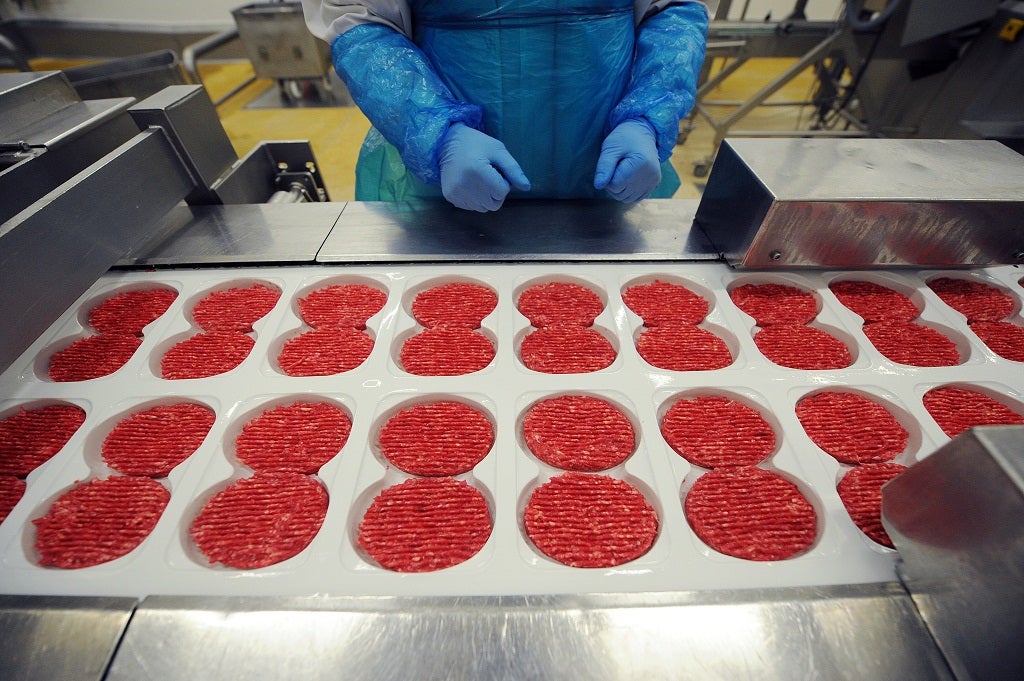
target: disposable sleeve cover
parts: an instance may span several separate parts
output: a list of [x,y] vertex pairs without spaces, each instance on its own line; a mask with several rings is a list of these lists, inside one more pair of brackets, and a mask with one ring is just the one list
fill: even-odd
[[441,141],[449,126],[457,122],[479,129],[482,121],[482,108],[458,101],[436,73],[424,53],[406,37],[389,27],[378,24],[362,24],[342,33],[331,45],[332,60],[338,73],[348,88],[353,100],[386,140],[397,148],[407,169],[422,181],[435,185],[440,184],[438,155]]
[[677,140],[679,120],[690,112],[695,102],[697,81],[705,55],[709,16],[705,7],[697,2],[670,6],[644,20],[637,29],[636,55],[628,87],[625,95],[609,115],[608,127],[609,131],[625,120],[645,118],[655,129],[659,159],[663,162],[670,157]]

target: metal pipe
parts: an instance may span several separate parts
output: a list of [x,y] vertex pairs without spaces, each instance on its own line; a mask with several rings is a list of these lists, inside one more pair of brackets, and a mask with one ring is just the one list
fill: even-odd
[[[239,38],[239,31],[235,28],[221,33],[212,35],[186,47],[182,52],[183,67],[188,75],[192,83],[205,86],[199,73],[197,62],[198,58],[222,46]],[[254,75],[233,88],[226,94],[213,102],[214,106],[218,106],[236,94],[256,80],[256,76]]]

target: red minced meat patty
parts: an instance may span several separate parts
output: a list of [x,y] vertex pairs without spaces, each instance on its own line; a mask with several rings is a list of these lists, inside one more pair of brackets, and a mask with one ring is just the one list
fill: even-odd
[[462,327],[439,326],[434,328],[427,329],[405,341],[400,352],[400,361],[403,369],[410,374],[422,376],[441,376],[462,375],[477,372],[487,367],[494,359],[496,352],[490,340],[480,332]]
[[55,404],[32,409],[21,409],[0,421],[0,474],[24,478],[60,451],[84,422],[86,417],[84,410],[71,404]]
[[174,380],[203,378],[222,374],[239,366],[248,356],[255,344],[254,340],[244,333],[218,331],[198,334],[176,344],[167,351],[161,360],[161,374],[164,379]]
[[364,329],[368,320],[382,309],[387,300],[387,293],[377,288],[360,284],[332,285],[312,291],[298,300],[299,315],[309,326],[318,329],[332,328],[337,329],[347,328],[356,329]]
[[878,351],[888,359],[899,364],[910,366],[925,367],[956,366],[962,362],[959,350],[954,342],[938,331],[924,325],[911,322],[880,322],[864,325],[862,329],[864,333]]
[[374,346],[374,340],[364,332],[353,328],[327,328],[314,329],[286,340],[277,358],[278,365],[286,375],[297,377],[333,375],[350,371],[360,366],[369,356]]
[[160,288],[156,289],[125,291],[105,300],[91,310],[88,317],[89,325],[99,333],[120,333],[134,335],[142,335],[144,327],[151,323],[164,314],[177,297],[177,290]]
[[517,302],[517,308],[530,322],[532,326],[539,328],[554,325],[569,325],[590,327],[604,308],[604,304],[595,292],[581,285],[568,282],[552,282],[532,286],[521,293]]
[[1005,404],[981,392],[953,386],[942,386],[930,390],[923,396],[923,403],[926,409],[947,436],[953,438],[972,427],[988,425],[1024,425],[1024,416]]
[[882,486],[906,470],[906,466],[892,463],[874,463],[855,467],[848,471],[837,486],[838,494],[850,517],[861,531],[876,543],[891,548],[895,548],[881,521]]
[[690,463],[705,468],[748,466],[764,461],[774,451],[776,444],[775,432],[759,411],[739,402],[720,396],[702,396],[694,398],[677,400],[662,417],[660,431],[671,448]]
[[389,463],[409,474],[429,477],[454,476],[471,470],[487,455],[494,443],[494,430],[491,421],[480,411],[463,403],[451,401],[440,401],[420,404],[401,410],[389,419],[380,431],[379,438],[381,453]]
[[636,446],[636,435],[629,419],[620,409],[605,400],[590,396],[576,395],[563,395],[535,403],[525,415],[522,426],[524,439],[529,450],[544,463],[562,470],[592,472],[609,469],[622,463],[632,455]]
[[212,292],[195,304],[192,313],[192,317],[196,324],[205,331],[226,331],[247,332],[251,331],[254,323],[265,316],[273,309],[280,297],[280,289],[258,283],[246,288],[234,288]]
[[816,300],[812,294],[796,287],[770,283],[761,285],[747,284],[734,288],[729,293],[731,299],[738,308],[754,319],[756,324],[763,327],[778,324],[806,324],[817,316]]
[[867,281],[852,280],[830,283],[829,288],[843,305],[861,317],[865,323],[886,321],[899,322],[908,322],[918,317],[920,312],[914,303],[906,295],[882,285]]
[[189,529],[192,540],[209,561],[238,569],[254,569],[275,564],[295,556],[307,547],[321,528],[328,506],[328,494],[322,484],[314,478],[299,473],[277,471],[256,473],[251,477],[240,479],[219,492],[208,501],[193,521]]
[[5,520],[23,496],[27,486],[25,481],[18,477],[11,475],[0,475],[0,524]]
[[796,414],[807,435],[820,448],[841,463],[854,464],[879,463],[892,460],[905,450],[910,434],[884,406],[862,395],[850,392],[824,391],[800,400],[796,406]]
[[720,468],[702,474],[687,494],[684,503],[686,518],[698,537],[711,548],[727,555],[754,561],[770,561],[787,559],[807,550],[815,540],[817,531],[817,516],[813,507],[795,485],[779,475],[752,466]]
[[639,490],[625,481],[602,475],[572,472],[553,478],[533,491],[524,512],[524,523],[527,536],[541,552],[560,563],[573,567],[588,568],[612,567],[637,559],[648,552],[657,537],[659,526],[657,513]]
[[632,286],[623,291],[622,298],[625,305],[642,319],[645,326],[653,327],[668,323],[700,324],[709,312],[709,304],[707,300],[681,285],[656,280],[650,283]]
[[298,402],[285,406],[281,406],[265,411],[245,424],[235,443],[237,460],[255,471],[286,471],[314,475],[320,468],[337,455],[347,442],[351,429],[351,419],[345,411],[333,405],[321,402]]
[[158,482],[148,477],[132,476],[113,476],[106,479],[93,479],[78,485],[57,498],[43,517],[33,520],[36,530],[35,547],[39,555],[38,565],[70,569],[83,568],[104,563],[125,555],[137,548],[150,534],[161,516],[170,498],[168,490]]
[[383,568],[399,572],[424,572],[440,570],[462,563],[476,555],[486,543],[492,531],[493,525],[489,509],[482,493],[467,483],[450,477],[415,478],[387,488],[377,495],[363,516],[358,529],[358,545]]
[[54,354],[50,359],[48,372],[50,379],[56,382],[77,382],[106,376],[118,370],[128,362],[142,343],[142,339],[135,335],[116,333],[104,333],[79,339],[66,348]]
[[463,282],[453,282],[428,289],[416,295],[411,305],[411,312],[418,323],[425,327],[430,328],[442,325],[465,327],[471,329],[480,328],[483,319],[495,309],[498,301],[497,294],[487,286]]
[[969,322],[986,321],[999,321],[1013,314],[1015,304],[1013,297],[995,286],[965,279],[943,277],[929,281],[928,286],[946,304],[966,317]]
[[981,341],[993,352],[1003,358],[1019,362],[1024,362],[1024,328],[1010,322],[998,321],[979,321],[970,323],[970,328]]
[[763,328],[754,335],[755,344],[764,356],[775,364],[788,368],[810,370],[842,369],[851,365],[853,361],[851,353],[844,343],[826,332],[813,327],[794,324],[781,324]]
[[616,352],[610,342],[601,334],[594,329],[571,325],[554,325],[537,329],[528,334],[523,340],[520,349],[520,356],[524,365],[531,370],[547,374],[565,374],[594,372],[610,366],[615,360]]
[[102,443],[101,456],[110,468],[122,474],[155,477],[163,477],[194,453],[203,442],[215,420],[215,413],[206,406],[193,403],[181,403],[172,405],[162,405],[132,414],[113,427]]
[[649,364],[657,368],[674,371],[704,371],[725,368],[733,363],[732,354],[725,342],[714,334],[697,326],[675,322],[668,322],[645,330],[637,340],[636,345],[639,355]]

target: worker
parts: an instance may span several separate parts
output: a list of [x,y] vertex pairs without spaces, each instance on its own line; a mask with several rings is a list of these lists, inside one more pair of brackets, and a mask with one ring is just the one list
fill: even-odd
[[697,79],[704,57],[709,14],[708,3],[684,0],[303,0],[304,17],[312,33],[330,44],[333,63],[355,102],[372,123],[357,160],[355,199],[365,201],[443,197],[460,208],[482,212],[499,210],[506,198],[611,198],[626,202],[673,195],[680,182],[668,159],[677,140],[679,120],[694,106]]

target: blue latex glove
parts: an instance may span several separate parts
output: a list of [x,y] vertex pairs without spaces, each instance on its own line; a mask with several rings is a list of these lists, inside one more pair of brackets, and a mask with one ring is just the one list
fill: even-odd
[[440,177],[443,196],[454,205],[460,208],[481,212],[498,210],[512,187],[524,191],[530,190],[530,183],[518,163],[507,150],[502,142],[462,123],[457,123],[449,128],[442,141],[439,155]]
[[606,189],[609,195],[622,202],[634,202],[646,198],[658,185],[661,180],[661,169],[654,128],[643,120],[627,120],[617,125],[604,140],[596,168],[594,187],[599,190]]

